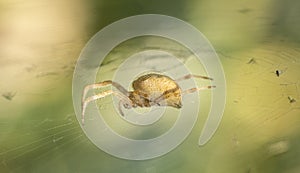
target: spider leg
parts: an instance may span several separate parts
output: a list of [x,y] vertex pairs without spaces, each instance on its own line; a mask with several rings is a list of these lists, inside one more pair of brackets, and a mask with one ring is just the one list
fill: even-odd
[[170,89],[166,91],[161,95],[155,99],[153,101],[154,104],[151,105],[156,105],[157,104],[161,101],[164,100],[166,95],[170,93],[172,93],[179,89],[178,87],[174,87],[176,88]]
[[124,116],[124,112],[123,114],[122,107],[124,102],[123,101],[125,100],[120,100],[118,105],[119,113],[120,113],[123,118]]
[[214,88],[216,88],[216,86],[203,86],[205,87],[195,88],[191,88],[186,90],[182,92],[182,95],[192,93],[197,91],[209,89]]
[[108,91],[103,91],[103,92],[93,96],[89,97],[84,100],[83,99],[82,106],[82,123],[84,126],[84,119],[86,108],[89,102],[90,103],[92,101],[103,98],[107,96],[112,94],[122,99],[127,98],[125,97],[121,94],[117,92],[115,92],[111,90],[106,90]]
[[213,80],[214,79],[206,76],[197,75],[189,74],[187,75],[182,77],[175,80],[177,82],[184,80],[186,80],[192,78],[200,78],[209,80]]
[[124,114],[122,110],[122,100],[120,100],[118,106],[119,114],[120,112],[121,116],[124,116]]
[[129,93],[124,87],[117,83],[110,80],[106,80],[108,81],[99,82],[99,83],[92,84],[85,86],[84,91],[83,89],[82,102],[84,102],[84,100],[88,91],[91,89],[96,89],[101,88],[106,86],[111,85],[118,89],[121,93],[128,97],[129,95]]
[[[153,105],[159,104],[160,101],[164,100],[166,95],[170,93],[174,92],[178,89],[177,87],[166,91],[160,96],[156,98],[153,102],[154,103]],[[198,88],[193,88],[186,90],[182,92],[182,95],[192,93],[197,91],[209,89],[214,88],[216,88],[216,86],[206,86]]]

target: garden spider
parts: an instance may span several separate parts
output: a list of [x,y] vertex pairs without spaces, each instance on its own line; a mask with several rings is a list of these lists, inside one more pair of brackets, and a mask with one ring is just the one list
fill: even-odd
[[[84,124],[84,117],[86,108],[88,103],[95,100],[100,99],[107,96],[112,94],[116,96],[120,99],[118,106],[119,112],[122,116],[124,116],[123,112],[121,108],[122,106],[127,109],[138,107],[164,106],[169,106],[177,108],[182,108],[181,97],[182,95],[205,89],[215,88],[215,86],[206,86],[198,88],[193,88],[183,91],[182,91],[177,82],[184,80],[189,79],[193,77],[198,78],[213,80],[212,78],[204,76],[196,75],[189,74],[176,80],[173,79],[165,75],[155,73],[152,73],[141,76],[132,82],[133,91],[128,91],[122,86],[116,82],[109,80],[85,86],[83,91],[82,102],[82,124]],[[86,98],[87,92],[91,89],[95,89],[104,87],[110,85],[114,86],[119,92],[111,90],[104,91],[96,95]]]

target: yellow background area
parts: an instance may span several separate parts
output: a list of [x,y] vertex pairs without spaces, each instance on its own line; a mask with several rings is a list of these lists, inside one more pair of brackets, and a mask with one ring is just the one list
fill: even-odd
[[[156,1],[126,0],[122,1],[96,0],[85,1],[81,0],[0,0],[0,172],[6,173],[41,172],[103,172],[107,173],[122,172],[154,173],[165,172],[180,173],[184,172],[219,173],[295,173],[300,172],[300,75],[300,2],[295,0],[280,1],[278,0],[230,1],[212,0],[192,1],[176,0]],[[209,110],[210,100],[210,93],[200,93],[201,103],[199,117],[192,132],[184,142],[171,152],[159,158],[143,161],[131,161],[115,158],[98,149],[84,134],[75,116],[72,101],[72,77],[77,58],[87,41],[97,32],[109,24],[120,19],[139,14],[162,14],[172,16],[190,23],[203,33],[215,48],[223,66],[227,85],[226,107],[222,121],[215,135],[204,147],[197,146],[198,139]],[[122,44],[110,53],[103,63],[97,77],[97,81],[111,79],[114,70],[129,56],[128,52],[138,51],[140,40],[131,40]],[[166,40],[146,38],[142,40],[143,45],[160,50],[167,50],[175,55],[191,57],[183,62],[192,72],[206,74],[203,70],[197,68],[202,65],[179,45]],[[130,132],[119,126],[120,120],[116,121],[106,115],[107,121],[112,127],[128,136],[146,138],[159,134],[173,126],[174,118],[164,119],[155,128],[157,132],[149,134],[147,130]],[[111,96],[97,102],[101,113],[115,111],[112,105]],[[209,84],[205,81],[197,80],[197,86]],[[173,109],[167,110],[172,113]]]

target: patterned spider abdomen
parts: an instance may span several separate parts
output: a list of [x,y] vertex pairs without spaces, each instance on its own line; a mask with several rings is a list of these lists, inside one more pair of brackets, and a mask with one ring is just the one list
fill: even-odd
[[[141,102],[149,102],[150,105],[171,106],[177,108],[181,108],[182,104],[181,103],[181,90],[177,83],[174,80],[167,76],[159,74],[151,73],[152,74],[148,74],[141,76],[134,81],[133,80],[132,86],[134,90],[134,94],[144,98],[145,98],[145,100]],[[139,106],[142,105],[146,105],[148,104],[138,103],[141,101],[137,100],[136,101]]]

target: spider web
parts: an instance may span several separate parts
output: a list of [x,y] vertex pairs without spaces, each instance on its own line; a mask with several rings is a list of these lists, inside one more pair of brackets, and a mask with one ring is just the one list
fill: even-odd
[[[83,133],[73,112],[71,96],[71,78],[75,64],[75,60],[67,60],[61,63],[60,58],[45,57],[51,60],[38,64],[19,64],[13,68],[22,69],[15,72],[12,77],[17,78],[19,83],[31,84],[30,86],[16,85],[7,88],[2,81],[0,87],[2,96],[0,101],[1,107],[0,136],[0,172],[49,172],[53,170],[69,172],[84,170],[107,172],[120,172],[126,170],[132,170],[152,172],[163,171],[173,171],[176,167],[178,172],[183,172],[188,168],[199,170],[198,157],[211,155],[213,150],[218,151],[229,157],[227,161],[219,160],[223,164],[235,163],[243,166],[247,163],[242,163],[234,156],[238,150],[238,156],[244,156],[256,151],[261,146],[284,138],[289,144],[294,145],[289,136],[299,131],[300,81],[299,71],[300,67],[300,51],[299,44],[285,43],[275,41],[263,43],[249,50],[238,52],[233,52],[221,50],[217,50],[224,68],[227,85],[227,105],[220,129],[210,144],[211,149],[195,148],[202,127],[198,124],[188,140],[183,146],[166,157],[148,161],[139,165],[132,162],[125,162],[109,156],[93,145]],[[111,74],[124,59],[128,46],[112,51],[113,56],[102,64],[102,69]],[[189,52],[181,48],[150,43],[150,45],[141,45],[144,50],[156,49],[169,51],[182,58],[183,63],[188,64],[191,60]],[[214,165],[208,160],[218,160],[218,155],[213,155],[202,163],[201,168],[214,169]],[[249,158],[250,164],[255,165],[255,160],[261,157],[266,158],[262,153],[259,157],[254,156]],[[107,109],[112,102],[107,100],[101,105],[100,109]],[[5,74],[12,67],[9,65],[1,67]],[[165,71],[176,69],[177,66],[165,68]],[[147,64],[155,70],[155,65],[145,62],[140,62]],[[295,147],[290,147],[290,150],[297,151]],[[159,56],[153,59],[159,62]],[[153,167],[146,166],[147,164],[156,165]],[[300,156],[295,156],[296,161]],[[225,151],[226,147],[231,148]],[[221,147],[218,143],[222,143]]]

